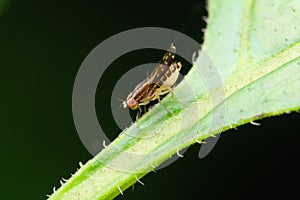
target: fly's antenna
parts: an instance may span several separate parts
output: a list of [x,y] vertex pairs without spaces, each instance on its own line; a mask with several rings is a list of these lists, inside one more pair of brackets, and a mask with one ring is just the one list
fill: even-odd
[[118,100],[122,102],[119,107],[119,110],[123,105],[123,108],[126,108],[127,106],[126,101],[122,99],[118,98]]

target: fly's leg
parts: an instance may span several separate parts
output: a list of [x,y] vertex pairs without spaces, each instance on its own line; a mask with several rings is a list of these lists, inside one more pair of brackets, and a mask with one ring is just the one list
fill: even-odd
[[158,98],[158,100],[161,106],[162,105],[168,113],[172,114],[172,113],[166,106],[161,103],[160,95],[161,93],[160,94],[157,92],[155,93],[157,100]]
[[161,90],[159,95],[164,95],[170,92],[173,98],[174,95],[174,92],[172,88],[167,86],[164,86],[164,90]]
[[136,121],[140,118],[143,111],[142,110],[141,106],[144,106],[144,111],[146,114],[146,105],[150,102],[148,101],[144,102],[143,102],[138,105],[138,108],[139,110],[136,117]]
[[136,116],[136,121],[139,121],[137,120],[141,117],[142,111],[141,106],[139,104],[138,109],[139,109]]

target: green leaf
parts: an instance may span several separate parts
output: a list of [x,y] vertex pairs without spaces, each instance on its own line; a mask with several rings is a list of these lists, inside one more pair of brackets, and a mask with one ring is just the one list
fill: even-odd
[[[49,200],[66,199],[112,199],[152,170],[179,150],[227,129],[247,123],[253,120],[297,110],[300,108],[300,12],[300,2],[296,0],[276,0],[272,1],[262,0],[258,1],[250,0],[243,1],[229,0],[210,0],[208,9],[209,15],[207,29],[205,33],[205,41],[201,52],[193,67],[185,78],[174,90],[174,95],[168,95],[162,102],[163,106],[158,104],[128,129],[105,149],[79,169],[62,187],[51,196]],[[166,111],[166,106],[171,113]]]

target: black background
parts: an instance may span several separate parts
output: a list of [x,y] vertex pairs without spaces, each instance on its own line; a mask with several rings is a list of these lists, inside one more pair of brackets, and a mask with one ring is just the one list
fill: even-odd
[[[90,51],[102,41],[115,34],[133,28],[151,26],[170,28],[184,33],[201,43],[203,36],[200,29],[206,27],[201,17],[207,15],[203,1],[192,1],[179,3],[163,1],[156,3],[149,1],[134,3],[127,1],[98,1],[94,0],[80,1],[9,1],[0,2],[0,34],[1,104],[0,148],[1,156],[1,199],[46,199],[46,194],[51,194],[53,187],[59,188],[59,181],[62,177],[67,178],[77,170],[79,161],[86,162],[92,157],[83,146],[77,134],[73,121],[71,108],[73,83],[79,66]],[[293,113],[263,120],[261,126],[246,125],[224,133],[211,153],[203,159],[198,158],[199,145],[191,146],[183,158],[178,160],[170,166],[155,173],[151,173],[142,179],[146,186],[136,184],[134,191],[129,189],[116,199],[181,199],[185,198],[202,199],[238,199],[283,196],[286,200],[297,194],[299,174],[299,133],[297,124],[300,114]],[[127,66],[156,61],[162,54],[158,51],[140,51],[114,63],[122,63]],[[97,112],[104,112],[110,105],[110,94],[112,86],[97,91]],[[110,85],[112,78],[117,79],[121,72],[112,66],[102,80],[104,85]],[[111,138],[119,134],[109,112],[107,119],[101,123],[112,133]]]

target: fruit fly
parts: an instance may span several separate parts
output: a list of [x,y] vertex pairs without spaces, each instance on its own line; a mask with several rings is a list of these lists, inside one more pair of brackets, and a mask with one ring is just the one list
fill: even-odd
[[158,100],[160,103],[160,96],[168,93],[172,91],[172,87],[177,80],[179,75],[179,72],[182,66],[180,62],[176,62],[175,59],[176,48],[173,43],[172,43],[167,51],[158,65],[145,80],[139,83],[135,88],[127,97],[126,101],[123,102],[123,106],[124,108],[128,107],[132,110],[139,109],[141,113],[141,105],[147,105],[151,101]]

